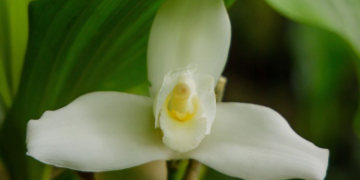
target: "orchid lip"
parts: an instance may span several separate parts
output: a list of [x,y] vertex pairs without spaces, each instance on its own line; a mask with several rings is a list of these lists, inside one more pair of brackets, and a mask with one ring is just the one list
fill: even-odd
[[[159,126],[163,133],[163,141],[166,146],[172,150],[180,152],[187,152],[197,147],[201,142],[207,133],[207,128],[211,127],[211,116],[206,116],[207,112],[211,111],[212,112],[217,110],[215,108],[216,104],[215,95],[213,87],[213,78],[207,75],[196,73],[196,66],[191,65],[168,73],[164,80],[164,82],[155,100],[156,108],[160,108],[160,111],[155,111],[155,116],[159,116],[160,125]],[[207,81],[203,81],[201,86],[199,86],[201,81],[207,79]],[[202,96],[205,91],[208,96]]]

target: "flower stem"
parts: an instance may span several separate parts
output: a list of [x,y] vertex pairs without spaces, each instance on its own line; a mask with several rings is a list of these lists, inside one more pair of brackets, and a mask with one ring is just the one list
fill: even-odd
[[[202,166],[200,162],[196,160],[190,159],[185,174],[183,178],[183,180],[197,180],[199,176],[199,174],[201,167]],[[227,80],[225,77],[221,76],[219,79],[215,88],[216,100],[217,102],[221,102],[223,98],[224,93]]]
[[198,176],[199,176],[199,172],[201,168],[201,166],[202,166],[200,162],[196,160],[191,159],[190,158],[189,163],[186,170],[185,177],[184,175],[183,180],[197,180]]
[[84,180],[95,180],[94,173],[92,172],[84,172],[76,171],[79,177]]
[[167,161],[167,165],[168,175],[167,177],[169,177],[166,179],[171,180],[175,180],[176,178],[177,173],[179,164],[181,162],[178,160],[170,160],[172,161]]
[[52,167],[51,165],[45,165],[44,168],[42,178],[42,180],[50,180],[51,179]]
[[225,87],[227,82],[227,78],[223,76],[222,75],[219,79],[215,89],[216,99],[217,102],[221,102],[223,99],[224,94],[225,90]]

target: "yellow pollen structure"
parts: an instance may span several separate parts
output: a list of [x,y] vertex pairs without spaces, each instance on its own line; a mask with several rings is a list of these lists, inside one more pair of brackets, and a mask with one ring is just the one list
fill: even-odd
[[174,88],[172,92],[167,98],[166,103],[167,101],[167,109],[169,114],[172,118],[181,122],[184,122],[190,120],[194,115],[196,111],[196,105],[195,107],[191,96],[191,90],[189,86],[185,83],[183,82],[179,82]]

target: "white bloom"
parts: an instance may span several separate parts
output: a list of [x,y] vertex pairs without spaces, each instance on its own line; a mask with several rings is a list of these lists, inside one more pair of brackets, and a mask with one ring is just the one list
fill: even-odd
[[193,158],[225,174],[251,180],[268,180],[298,178],[320,180],[325,178],[328,161],[328,150],[319,148],[299,136],[293,131],[284,118],[271,109],[256,105],[240,103],[215,103],[214,85],[221,73],[225,64],[230,42],[230,24],[223,0],[166,0],[157,13],[151,32],[148,53],[148,68],[152,98],[116,92],[93,92],[80,97],[65,107],[58,110],[45,112],[39,120],[31,120],[28,125],[27,140],[28,152],[27,154],[47,164],[84,171],[107,171],[128,168],[156,160]]

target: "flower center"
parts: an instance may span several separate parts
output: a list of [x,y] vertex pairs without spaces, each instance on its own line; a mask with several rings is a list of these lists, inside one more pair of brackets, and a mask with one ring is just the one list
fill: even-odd
[[172,118],[181,122],[184,122],[190,120],[195,115],[197,108],[197,102],[198,102],[196,94],[192,88],[190,86],[193,84],[191,83],[192,79],[188,78],[181,78],[185,81],[181,81],[176,84],[172,92],[168,96],[166,101],[166,105],[168,112],[168,113]]

